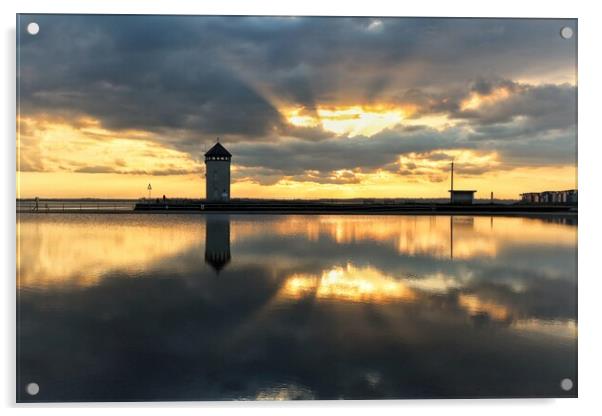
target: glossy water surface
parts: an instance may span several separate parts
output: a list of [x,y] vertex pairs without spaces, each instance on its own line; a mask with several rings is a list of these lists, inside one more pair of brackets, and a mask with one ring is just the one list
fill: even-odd
[[[577,367],[576,275],[577,219],[450,216],[369,216],[236,215],[20,214],[18,226],[18,400],[23,401],[92,401],[255,399],[334,399],[466,397],[576,396]],[[31,382],[40,384],[38,395],[28,396],[24,387]],[[562,379],[571,378],[576,386],[567,393],[559,387]]]

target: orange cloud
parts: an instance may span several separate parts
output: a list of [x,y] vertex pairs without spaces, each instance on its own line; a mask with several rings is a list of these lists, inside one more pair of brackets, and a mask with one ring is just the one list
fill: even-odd
[[481,94],[477,92],[472,92],[467,99],[461,102],[460,108],[464,111],[469,110],[474,110],[479,108],[483,106],[490,105],[506,99],[511,96],[510,90],[506,87],[500,87],[495,89],[488,94]]
[[[137,130],[111,131],[95,119],[88,116],[71,120],[40,115],[18,118],[17,197],[101,197],[138,198],[145,194],[146,185],[151,182],[159,195],[199,198],[204,197],[203,175],[204,165],[200,157],[166,146],[155,133]],[[307,171],[291,176],[275,176],[270,183],[262,184],[251,175],[244,174],[244,167],[236,164],[236,153],[233,160],[233,172],[243,172],[232,186],[232,196],[238,198],[448,198],[449,160],[455,158],[457,167],[456,186],[477,190],[476,198],[488,198],[492,190],[497,198],[518,198],[518,193],[525,191],[576,187],[576,166],[523,167],[519,166],[506,167],[497,152],[454,149],[400,155],[395,164],[368,172],[358,169],[341,169],[331,172]],[[355,132],[368,135],[399,120],[387,120],[388,114],[398,114],[403,123],[410,122],[402,114],[410,114],[413,109],[383,107],[340,107],[319,109],[325,120]],[[298,117],[311,117],[304,112],[298,112]],[[421,119],[410,119],[417,123]]]
[[[91,118],[82,118],[69,122],[65,120],[43,117],[22,117],[18,119],[19,131],[17,144],[20,162],[17,169],[23,171],[35,171],[58,172],[63,171],[91,173],[149,174],[154,175],[179,174],[188,174],[201,171],[202,164],[192,159],[188,153],[169,148],[159,143],[151,133],[137,130],[130,130],[115,132],[101,127],[100,122]],[[35,164],[32,164],[30,157],[36,157]]]

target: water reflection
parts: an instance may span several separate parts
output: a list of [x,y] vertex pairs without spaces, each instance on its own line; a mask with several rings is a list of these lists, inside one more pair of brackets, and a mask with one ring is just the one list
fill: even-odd
[[58,400],[301,399],[505,396],[564,396],[576,393],[558,391],[559,379],[576,376],[576,227],[569,222],[528,218],[479,217],[188,215],[50,215],[28,214],[21,216],[19,227],[19,387],[34,379],[43,386],[38,397],[19,396],[20,400]]
[[25,214],[20,216],[17,229],[18,255],[18,285],[30,288],[43,288],[49,286],[88,286],[97,284],[112,271],[124,271],[131,276],[142,274],[148,268],[199,245],[199,234],[204,234],[205,223],[193,219],[166,217],[157,222],[134,215],[105,215]]
[[218,273],[231,261],[230,244],[230,218],[226,215],[209,215],[206,220],[205,253],[205,261],[212,266],[214,270]]
[[478,295],[470,294],[460,294],[458,297],[458,305],[467,311],[472,316],[480,316],[499,321],[508,321],[511,317],[511,313],[510,308],[502,304],[497,303],[494,301],[481,300]]
[[283,287],[282,296],[288,298],[300,298],[308,296],[312,296],[318,299],[328,299],[342,301],[377,303],[400,301],[409,301],[415,299],[415,294],[403,281],[399,281],[392,276],[387,276],[379,270],[372,267],[363,267],[359,268],[350,263],[344,267],[338,266],[321,272],[320,276],[308,274],[294,274],[287,278]]
[[[456,232],[464,230],[470,232],[474,230],[474,217],[460,217],[450,216],[449,219],[450,225],[450,229],[449,233],[450,237],[450,259],[454,259],[454,230],[457,229]],[[484,244],[480,247],[485,247],[487,248],[482,252],[489,255],[495,255],[495,246]],[[467,250],[463,246],[459,257],[469,257],[475,253],[474,249]],[[470,240],[470,248],[477,246],[474,240]],[[456,256],[458,256],[458,252],[456,250]]]

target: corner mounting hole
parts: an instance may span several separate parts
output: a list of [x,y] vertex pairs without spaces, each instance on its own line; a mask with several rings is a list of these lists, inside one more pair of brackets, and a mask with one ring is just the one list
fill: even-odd
[[34,396],[38,394],[40,389],[38,384],[36,383],[28,383],[26,387],[26,391],[29,395]]
[[568,391],[572,390],[573,386],[573,382],[570,378],[566,378],[561,381],[560,385],[563,391]]
[[571,39],[573,36],[573,31],[571,27],[565,26],[566,27],[562,27],[560,31],[560,34],[563,39]]
[[31,35],[36,35],[38,34],[40,29],[39,25],[35,22],[32,22],[27,25],[27,32]]

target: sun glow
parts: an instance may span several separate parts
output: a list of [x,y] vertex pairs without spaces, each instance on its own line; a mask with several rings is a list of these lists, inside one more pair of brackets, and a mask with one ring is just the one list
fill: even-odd
[[284,112],[289,123],[299,127],[314,127],[321,126],[326,130],[334,133],[338,135],[347,135],[351,137],[362,135],[369,137],[374,135],[388,128],[394,127],[402,122],[407,116],[413,112],[413,108],[377,107],[349,106],[351,107],[318,107],[314,113],[309,112],[303,107],[298,107]]
[[59,119],[35,118],[30,117],[18,119],[20,130],[17,144],[20,152],[20,165],[18,170],[28,171],[98,173],[150,174],[156,173],[161,175],[200,172],[201,164],[193,160],[188,153],[178,151],[160,144],[152,134],[140,130],[113,131],[102,128],[96,119],[82,118],[70,123]]
[[202,164],[192,158],[190,154],[169,147],[160,143],[152,133],[138,130],[113,131],[102,127],[98,120],[87,117],[70,120],[40,116],[36,117],[19,117],[18,122],[19,129],[17,144],[18,159],[17,164],[17,197],[138,197],[144,195],[147,183],[154,177],[153,184],[161,185],[161,192],[168,195],[191,196],[200,197],[200,188],[193,185],[201,180]]
[[[158,195],[204,198],[203,167],[200,155],[179,150],[168,145],[156,133],[138,130],[111,130],[92,117],[81,117],[68,120],[45,115],[18,117],[17,197],[66,198],[80,197],[137,198],[145,195],[147,183],[151,182]],[[449,161],[453,158],[457,163],[457,186],[477,190],[476,198],[488,198],[492,190],[497,198],[518,198],[518,193],[526,190],[567,189],[575,187],[576,169],[575,165],[536,167],[505,166],[498,152],[466,149],[408,153],[399,155],[393,164],[384,169],[367,170],[359,168],[322,172],[310,169],[291,177],[282,172],[275,182],[266,184],[252,175],[234,177],[231,194],[236,198],[381,198],[448,197]],[[372,107],[354,107],[318,108],[317,116],[299,108],[290,113],[292,123],[301,126],[314,126],[319,124],[338,131],[369,135],[401,121],[402,125],[429,125],[433,128],[444,126],[448,119],[403,118],[412,114],[412,108]],[[235,175],[245,166],[237,165],[236,154],[231,168]]]

